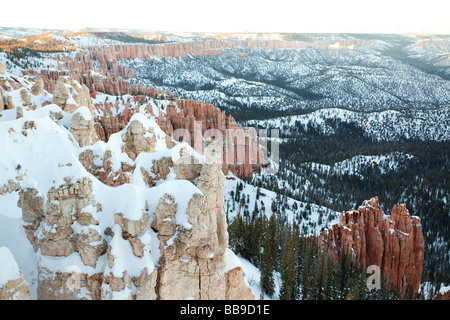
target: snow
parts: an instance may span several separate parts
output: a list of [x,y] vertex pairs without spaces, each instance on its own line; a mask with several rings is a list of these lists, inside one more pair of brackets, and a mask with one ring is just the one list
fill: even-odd
[[[145,212],[150,216],[150,225],[154,218],[157,205],[162,196],[169,194],[173,197],[177,210],[174,218],[178,228],[192,229],[186,210],[190,200],[196,195],[202,195],[201,191],[188,180],[176,180],[176,176],[172,169],[166,181],[159,181],[156,187],[150,188],[143,183],[140,170],[135,170],[130,183],[115,187],[110,187],[102,183],[82,166],[78,159],[81,152],[91,149],[94,154],[94,163],[102,167],[105,150],[111,151],[112,168],[116,171],[121,169],[123,163],[149,168],[155,159],[170,157],[175,161],[180,160],[180,150],[184,148],[198,163],[204,163],[204,156],[197,154],[187,143],[176,143],[172,149],[168,149],[165,140],[166,136],[153,119],[139,114],[133,116],[131,121],[137,120],[148,130],[157,136],[156,153],[143,153],[133,162],[122,150],[123,142],[121,138],[124,131],[112,135],[108,143],[100,141],[92,146],[80,148],[69,130],[74,115],[79,114],[86,120],[91,120],[92,116],[87,107],[81,107],[72,114],[62,111],[59,106],[52,104],[42,107],[42,101],[51,100],[51,94],[48,98],[39,100],[39,104],[35,110],[23,107],[23,118],[17,119],[17,109],[1,111],[0,123],[0,189],[11,181],[19,184],[21,189],[33,188],[38,190],[38,195],[44,197],[44,201],[48,203],[47,194],[53,188],[58,188],[66,183],[68,177],[73,182],[83,178],[89,178],[93,183],[92,196],[98,205],[89,205],[79,209],[83,212],[91,214],[98,224],[83,225],[76,221],[72,225],[74,234],[87,234],[93,230],[102,236],[109,227],[114,231],[114,237],[107,236],[103,237],[111,247],[111,253],[114,257],[114,266],[109,268],[105,254],[99,258],[95,267],[85,266],[79,253],[75,252],[66,257],[55,257],[43,255],[39,248],[36,253],[24,230],[25,223],[22,218],[22,210],[18,207],[19,193],[15,191],[0,195],[0,246],[5,246],[10,249],[30,286],[33,297],[37,296],[37,276],[38,265],[54,272],[66,272],[73,269],[88,275],[111,272],[120,277],[126,270],[130,277],[139,276],[146,269],[149,274],[158,266],[160,257],[160,244],[157,233],[149,226],[137,236],[144,246],[142,258],[134,256],[130,243],[121,237],[122,232],[114,220],[114,215],[121,212],[126,219],[140,220]],[[42,222],[35,235],[38,239],[43,237],[43,232],[57,232],[56,226]],[[111,298],[124,298],[129,292],[111,292]],[[49,117],[57,112],[63,117],[58,121]],[[25,124],[30,125],[32,120],[35,125],[24,131]],[[77,297],[82,297],[87,292],[80,291]],[[98,245],[100,241],[93,241],[90,245]],[[152,108],[157,108],[162,104],[156,103]],[[10,261],[9,257],[1,262]]]
[[14,192],[8,195],[0,196],[0,215],[2,215],[5,217],[12,219],[21,219],[22,217],[22,211],[18,208],[17,203],[19,199],[19,197],[18,192]]
[[155,262],[152,257],[147,251],[142,258],[137,257],[133,252],[131,245],[129,241],[122,238],[121,233],[122,233],[119,225],[115,225],[112,231],[114,232],[114,236],[110,243],[111,248],[111,254],[114,258],[114,264],[112,268],[107,267],[105,271],[107,272],[111,272],[117,277],[122,277],[125,270],[130,277],[138,277],[146,267],[149,274],[154,270]]
[[239,259],[234,253],[231,249],[227,248],[225,253],[226,265],[225,272],[227,272],[233,269],[238,267],[242,267],[241,261]]
[[75,252],[66,257],[56,257],[52,256],[42,255],[39,249],[38,254],[38,260],[39,266],[46,268],[54,272],[62,272],[60,273],[69,272],[75,270],[80,273],[84,273],[90,276],[102,272],[105,268],[106,264],[106,255],[101,256],[97,261],[96,267],[86,266],[83,262],[79,253]]
[[324,108],[301,115],[274,118],[265,120],[252,120],[244,123],[245,126],[268,128],[277,128],[285,134],[291,133],[293,127],[299,126],[306,128],[307,125],[312,125],[324,134],[330,135],[334,134],[334,130],[330,125],[326,123],[326,120],[337,120],[347,123],[352,123],[360,128],[365,132],[367,136],[373,137],[378,140],[394,141],[403,137],[408,138],[415,138],[423,140],[429,140],[445,141],[450,139],[449,117],[448,106],[441,109],[433,110],[417,110],[413,109],[400,111],[392,110],[365,112],[354,111],[341,108]]
[[[13,193],[0,196],[0,246],[7,246],[12,253],[26,280],[30,285],[30,289],[33,297],[36,297],[37,283],[36,284],[37,268],[37,258],[32,246],[26,235],[23,227],[24,223],[22,219],[22,210],[17,205],[18,196],[17,191]],[[0,264],[4,260],[0,257]],[[1,277],[2,272],[0,272]]]
[[[237,256],[240,261],[242,268],[244,272],[244,276],[246,284],[250,287],[255,299],[260,299],[261,295],[261,288],[260,284],[261,274],[260,270],[257,268],[250,262],[246,259],[239,255]],[[279,293],[281,281],[279,273],[274,272],[275,294],[271,297],[266,294],[263,295],[263,300],[279,300]]]
[[75,46],[83,48],[96,47],[106,46],[113,45],[130,45],[130,43],[118,41],[119,40],[108,39],[104,39],[88,33],[86,33],[79,36],[73,37],[64,37],[63,39],[67,41],[68,41]]
[[[60,113],[64,115],[69,115],[61,110],[61,108],[55,104],[50,104],[43,107],[38,108],[35,110],[28,110],[24,109],[23,116],[22,120],[33,120],[41,118],[46,118],[50,117],[51,113]],[[0,123],[3,122],[12,121],[17,119],[17,108],[13,109],[5,110],[1,112],[2,117],[0,117]],[[69,125],[71,121],[71,116],[70,118]]]
[[79,107],[74,113],[75,114],[73,115],[78,114],[86,121],[90,121],[94,118],[93,117],[88,107],[87,107],[81,106],[83,107]]
[[412,155],[396,151],[388,154],[372,156],[362,155],[358,155],[348,159],[335,163],[331,166],[312,162],[306,162],[301,165],[304,166],[309,166],[313,171],[320,172],[327,172],[328,174],[339,175],[344,175],[344,174],[360,176],[361,180],[365,178],[359,172],[368,167],[375,167],[380,169],[381,174],[384,174],[390,171],[398,170],[408,160],[413,159]]
[[[11,171],[11,168],[17,168],[20,164],[22,172],[27,174],[21,184],[22,187],[35,187],[38,183],[38,189],[45,195],[52,186],[56,187],[65,183],[63,178],[71,177],[73,182],[88,174],[75,156],[76,150],[76,145],[70,140],[73,140],[71,133],[66,129],[59,126],[49,118],[34,119],[35,125],[35,129],[29,129],[25,137],[22,132],[27,119],[20,119],[3,123],[0,123],[0,141],[2,141],[0,148],[2,156],[0,159],[0,169],[5,168],[0,177],[0,185],[4,184],[10,179],[15,179],[18,170]],[[48,171],[42,168],[54,168],[54,170]]]
[[192,225],[188,221],[187,209],[190,199],[192,199],[195,194],[202,195],[204,194],[195,186],[187,180],[174,180],[165,182],[159,186],[150,189],[155,193],[157,199],[161,198],[163,195],[168,194],[173,196],[177,205],[177,211],[175,216],[177,225],[182,226],[186,229],[191,229]]
[[447,293],[445,292],[450,291],[450,285],[443,285],[442,287],[441,285],[439,292],[441,295]]
[[[326,228],[331,225],[339,221],[339,213],[328,208],[311,203],[306,203],[287,197],[283,197],[284,209],[281,214],[283,214],[289,223],[296,221],[301,229],[311,235],[321,231],[322,228]],[[246,197],[245,205],[241,209],[241,216],[243,215],[243,211],[246,207],[250,214],[254,211],[256,201],[259,211],[264,207],[263,213],[268,218],[273,214],[272,209],[272,204],[277,198],[277,193],[260,187],[260,196],[258,200],[256,198],[258,188],[243,181],[231,174],[228,174],[224,186],[225,195],[224,210],[228,215],[229,222],[230,224],[239,212],[239,203],[235,203],[235,207],[233,211],[233,198],[231,195],[232,191],[236,195],[236,184],[240,182],[243,186],[241,193],[241,198]],[[299,214],[306,212],[306,218],[301,218]],[[321,223],[317,223],[321,214],[322,216]]]
[[6,285],[9,281],[18,279],[21,276],[19,268],[10,250],[6,247],[0,247],[0,288]]
[[[440,283],[437,285],[427,281],[422,283],[421,284],[418,291],[418,292],[423,294],[425,299],[431,299],[435,298],[437,294],[443,295],[444,294],[450,290],[450,284],[442,283]],[[439,291],[438,289],[437,287],[439,287]]]

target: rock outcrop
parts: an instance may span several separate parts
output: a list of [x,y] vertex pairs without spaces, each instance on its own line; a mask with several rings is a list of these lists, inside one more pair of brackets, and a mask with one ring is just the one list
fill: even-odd
[[0,247],[0,300],[31,300],[32,298],[29,285],[26,281],[21,271],[20,270],[14,257],[8,248],[4,247]]
[[72,121],[70,126],[70,130],[74,137],[81,147],[89,146],[92,145],[99,140],[96,133],[94,119],[86,107],[81,107],[76,110],[73,114]]
[[244,273],[241,267],[236,267],[226,272],[226,300],[254,300],[255,298],[249,286],[245,282]]
[[6,100],[6,102],[5,109],[6,109],[10,110],[15,108],[15,104],[14,103],[13,98],[12,96],[8,96]]
[[[21,184],[8,183],[7,191],[12,192],[18,191],[18,205],[21,209],[25,232],[38,257],[36,289],[38,299],[242,299],[253,298],[243,277],[241,267],[226,270],[228,241],[227,222],[223,211],[224,193],[224,176],[222,172],[222,147],[212,140],[207,148],[204,161],[187,143],[177,143],[166,136],[153,120],[137,114],[124,129],[113,137],[109,146],[102,142],[84,147],[80,157],[80,164],[98,166],[98,172],[91,171],[95,175],[102,171],[102,165],[110,162],[114,178],[118,177],[114,166],[122,160],[121,168],[128,164],[128,181],[109,187],[92,177],[78,163],[57,164],[51,171],[55,180],[44,193],[35,180],[28,180],[27,187],[21,188]],[[41,126],[39,120],[28,125],[37,132],[23,136],[23,140],[36,135],[44,129],[56,135],[56,123],[46,123],[49,127]],[[110,160],[98,161],[95,157],[100,150],[108,150],[101,156]],[[145,183],[141,185],[138,179],[141,174]],[[147,180],[142,171],[146,172],[151,179]],[[80,113],[84,111],[75,111],[73,117]],[[130,177],[135,178],[131,184]]]
[[[176,140],[185,139],[185,135],[175,137],[173,132],[178,133],[188,130],[188,143],[200,154],[204,154],[204,142],[208,137],[219,138],[214,136],[220,135],[220,139],[223,144],[223,152],[222,170],[225,175],[230,171],[237,176],[251,177],[253,173],[258,173],[264,160],[256,132],[251,130],[239,127],[231,115],[227,115],[217,107],[200,101],[180,99],[166,106],[166,112],[155,116],[159,126],[167,135],[172,137]],[[124,107],[119,114],[109,115],[111,109],[119,109],[117,100],[114,104],[97,104],[93,107],[106,115],[96,117],[96,131],[101,140],[107,141],[111,135],[121,130],[127,125],[134,113],[140,112],[136,101],[128,101],[124,103]]]
[[17,119],[23,115],[23,111],[35,110],[39,106],[44,106],[50,103],[50,98],[43,88],[39,80],[34,77],[20,77],[7,73],[7,74],[0,76],[0,111],[7,109],[8,111],[19,107]]
[[7,68],[6,70],[6,66],[4,62],[0,61],[0,75],[2,75],[6,74]]
[[44,82],[42,78],[40,77],[36,77],[35,80],[35,82],[31,89],[31,93],[34,95],[40,95],[44,94]]
[[4,90],[0,85],[0,112],[4,110],[5,106],[5,99],[4,94]]
[[39,73],[28,70],[23,72],[35,76],[40,76],[44,81],[44,89],[52,93],[56,90],[57,80],[61,77],[69,77],[86,86],[91,93],[96,92],[103,92],[114,95],[120,95],[131,94],[136,95],[143,94],[154,97],[160,97],[175,98],[177,97],[173,92],[147,87],[141,84],[131,84],[117,74],[112,73],[108,70],[95,70],[93,67],[86,72],[80,71],[84,69],[80,69],[48,70],[44,69]]
[[340,222],[321,233],[320,237],[322,245],[330,249],[336,256],[342,253],[346,253],[356,258],[364,266],[375,265],[380,268],[387,283],[393,285],[403,297],[409,288],[414,294],[418,292],[421,278],[423,265],[424,243],[421,221],[417,216],[411,216],[404,205],[394,206],[389,217],[383,213],[378,201],[378,196],[362,203],[358,209],[342,213]]
[[[0,154],[19,153],[12,163],[9,157],[0,157],[1,184],[0,196],[9,197],[21,210],[25,236],[34,248],[36,266],[32,283],[38,299],[252,299],[251,291],[244,281],[242,267],[227,270],[228,231],[223,206],[224,197],[223,146],[212,137],[201,142],[204,155],[198,154],[188,143],[175,141],[170,119],[159,118],[168,135],[159,127],[154,112],[159,111],[151,105],[140,105],[119,131],[109,135],[108,142],[98,141],[94,120],[94,108],[88,88],[67,77],[60,77],[52,98],[42,88],[42,83],[34,75],[27,79],[8,75],[0,79],[1,94],[17,104],[17,120],[0,122],[0,134],[7,142],[0,145]],[[189,127],[195,114],[202,119],[217,118],[212,125],[227,129],[227,117],[217,109],[211,106],[179,118]],[[21,281],[15,279],[7,288],[8,295],[2,290],[3,298],[22,296]],[[51,98],[54,105],[42,108]],[[33,107],[35,102],[41,103],[39,109]],[[139,96],[135,102],[149,97]],[[9,92],[22,90],[13,95]]]
[[91,100],[90,95],[89,89],[84,85],[82,85],[73,79],[69,77],[62,76],[58,78],[55,89],[53,93],[53,98],[52,103],[53,103],[61,107],[62,110],[69,113],[73,113],[79,106],[85,106],[89,108],[93,113],[93,108]]

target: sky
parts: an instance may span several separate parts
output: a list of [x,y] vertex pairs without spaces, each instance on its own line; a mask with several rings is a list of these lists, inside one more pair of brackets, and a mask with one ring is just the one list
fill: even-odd
[[270,0],[230,0],[224,1],[208,0],[107,0],[77,0],[73,1],[49,0],[23,0],[19,1],[2,1],[0,8],[0,27],[17,27],[74,30],[88,27],[104,28],[139,29],[154,31],[195,32],[260,32],[339,33],[345,32],[356,33],[433,33],[450,34],[450,1],[444,0],[407,1],[403,0],[373,0],[369,1],[359,0]]

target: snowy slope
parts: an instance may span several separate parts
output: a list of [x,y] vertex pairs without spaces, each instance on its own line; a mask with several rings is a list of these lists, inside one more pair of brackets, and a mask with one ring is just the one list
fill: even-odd
[[[140,220],[146,212],[153,220],[159,199],[166,194],[172,195],[177,208],[175,225],[188,229],[192,226],[188,222],[186,210],[188,203],[195,194],[203,194],[196,186],[187,180],[176,180],[174,173],[151,189],[144,184],[141,171],[136,169],[129,183],[114,188],[105,185],[83,167],[79,160],[79,155],[87,148],[81,148],[70,130],[72,121],[75,114],[81,115],[85,120],[91,120],[92,116],[87,107],[80,107],[73,115],[63,111],[55,104],[42,105],[51,101],[52,94],[31,96],[36,108],[27,108],[17,91],[30,89],[32,83],[21,77],[15,77],[21,84],[23,88],[6,92],[6,96],[12,96],[17,107],[21,105],[22,111],[18,119],[18,108],[0,111],[0,247],[8,247],[31,287],[32,296],[37,298],[37,278],[44,279],[44,274],[38,275],[38,270],[43,268],[56,272],[69,272],[73,266],[77,267],[76,271],[89,275],[112,272],[118,277],[126,271],[129,277],[137,277],[146,269],[150,274],[159,263],[160,256],[158,235],[149,225],[138,237],[143,246],[143,257],[134,255],[129,242],[121,238],[121,230],[114,220],[114,215],[120,211],[125,219]],[[49,194],[70,182],[76,184],[87,179],[92,182],[92,196],[95,200],[96,206],[90,204],[80,209],[92,216],[99,224],[84,225],[76,221],[75,210],[67,214],[74,220],[72,227],[74,236],[95,232],[102,235],[110,228],[113,235],[104,237],[111,248],[111,254],[114,258],[114,266],[110,267],[107,263],[105,254],[99,258],[95,266],[86,265],[78,252],[60,257],[45,255],[39,250],[35,252],[23,229],[32,224],[23,221],[22,210],[18,205],[21,190],[34,189],[38,191],[36,197],[43,197],[45,206],[59,205],[49,198]],[[151,168],[153,160],[163,157],[175,157],[183,147],[201,163],[205,160],[185,143],[173,142],[175,147],[169,149],[166,144],[166,136],[153,119],[148,118],[141,114],[135,114],[130,121],[139,121],[145,130],[151,130],[155,137],[155,152],[150,154],[142,154],[134,161],[121,151],[124,143],[121,137],[128,127],[112,136],[107,143],[100,141],[91,148],[99,153],[110,150],[113,169],[121,168],[121,162]],[[58,231],[53,225],[42,222],[34,234],[39,239]],[[131,292],[111,292],[110,298],[115,299],[123,298]],[[10,269],[12,261],[8,258],[1,262],[9,264],[4,267]],[[81,290],[77,298],[87,298],[87,293]]]
[[[339,213],[328,208],[311,203],[306,203],[287,197],[281,197],[274,192],[263,188],[258,188],[247,183],[229,174],[225,183],[225,195],[224,210],[227,214],[230,223],[239,212],[242,217],[247,209],[250,215],[254,212],[255,206],[269,218],[273,213],[272,206],[275,202],[277,210],[284,218],[289,223],[297,223],[301,229],[307,234],[313,234],[321,231],[322,228],[326,228],[330,225],[339,222]],[[234,200],[240,183],[243,187],[240,193],[240,198],[246,200],[242,207],[239,202]],[[259,193],[259,199],[256,198]]]
[[351,123],[362,129],[368,137],[372,137],[377,140],[394,141],[404,138],[411,139],[445,141],[450,139],[450,107],[443,108],[434,110],[410,110],[396,111],[392,110],[376,112],[359,112],[338,108],[321,109],[313,112],[302,115],[275,118],[266,120],[256,121],[256,120],[243,123],[247,126],[265,128],[274,128],[279,129],[281,134],[288,135],[293,132],[296,127],[306,129],[308,125],[317,127],[323,134],[330,135],[334,134],[334,130],[327,122],[328,120],[339,121],[346,123]]
[[[427,68],[429,60],[447,61],[448,45],[436,50],[426,50],[409,37],[378,36],[378,39],[362,39],[364,45],[355,46],[352,50],[330,50],[312,47],[324,41],[335,41],[353,36],[343,35],[324,35],[315,38],[310,47],[295,49],[284,49],[270,50],[238,48],[224,50],[225,54],[213,57],[201,56],[190,56],[183,58],[164,58],[153,61],[140,61],[134,60],[124,61],[134,72],[136,78],[141,83],[164,90],[169,90],[181,96],[204,101],[229,110],[235,117],[239,116],[239,110],[260,110],[265,113],[285,111],[313,110],[338,106],[360,111],[368,111],[392,109],[431,109],[443,107],[450,103],[449,86],[448,78],[443,77]],[[414,56],[411,53],[414,49],[421,50],[419,55],[414,55],[415,64],[410,63],[404,59]],[[400,43],[406,47],[398,57],[392,54]],[[440,68],[448,73],[448,63]],[[355,35],[353,41],[362,40]]]

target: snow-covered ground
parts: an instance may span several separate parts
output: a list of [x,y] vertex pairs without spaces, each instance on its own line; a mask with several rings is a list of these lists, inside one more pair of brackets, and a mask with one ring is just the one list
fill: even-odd
[[314,172],[317,172],[328,175],[356,175],[364,179],[360,172],[369,167],[372,168],[379,168],[381,175],[389,171],[394,171],[398,169],[414,156],[398,152],[391,152],[393,153],[373,156],[362,155],[358,155],[348,159],[329,165],[311,162],[306,162],[302,164],[302,166]]
[[362,112],[352,111],[340,108],[332,108],[322,109],[302,115],[290,116],[258,121],[248,121],[244,124],[249,127],[272,128],[278,128],[283,135],[287,135],[297,127],[301,127],[305,129],[308,125],[317,127],[324,134],[330,135],[334,134],[334,130],[327,122],[327,120],[338,120],[345,123],[351,123],[362,129],[368,137],[372,137],[378,140],[384,140],[391,141],[406,138],[425,140],[446,141],[450,139],[450,107],[434,110],[419,110],[397,111],[392,110],[375,112]]
[[274,272],[274,283],[275,285],[274,290],[275,292],[273,296],[268,296],[265,292],[262,298],[261,295],[261,287],[260,283],[261,277],[261,271],[257,268],[250,262],[246,259],[238,255],[238,259],[240,260],[240,263],[245,275],[245,279],[251,289],[255,299],[272,300],[279,300],[279,294],[281,283],[280,275],[278,272]]
[[[230,224],[240,211],[241,217],[246,209],[251,215],[257,205],[258,210],[269,217],[273,214],[272,206],[275,201],[277,210],[289,223],[297,223],[302,231],[308,234],[313,234],[321,231],[322,228],[326,228],[330,225],[338,222],[340,217],[339,213],[328,208],[311,203],[306,203],[287,197],[280,197],[275,192],[262,188],[258,188],[243,181],[229,174],[224,186],[225,190],[225,195],[224,210],[227,214]],[[241,199],[245,200],[242,206],[234,199],[240,184],[242,184],[242,191],[239,191]]]
[[422,283],[419,289],[419,293],[423,294],[425,299],[430,299],[434,298],[437,294],[442,295],[449,291],[450,291],[450,285],[446,285],[442,282],[439,286],[439,291],[437,287],[437,286],[432,284],[429,282],[425,282],[423,283]]
[[7,247],[0,247],[0,288],[6,285],[10,281],[15,280],[21,277],[20,269],[11,252]]

